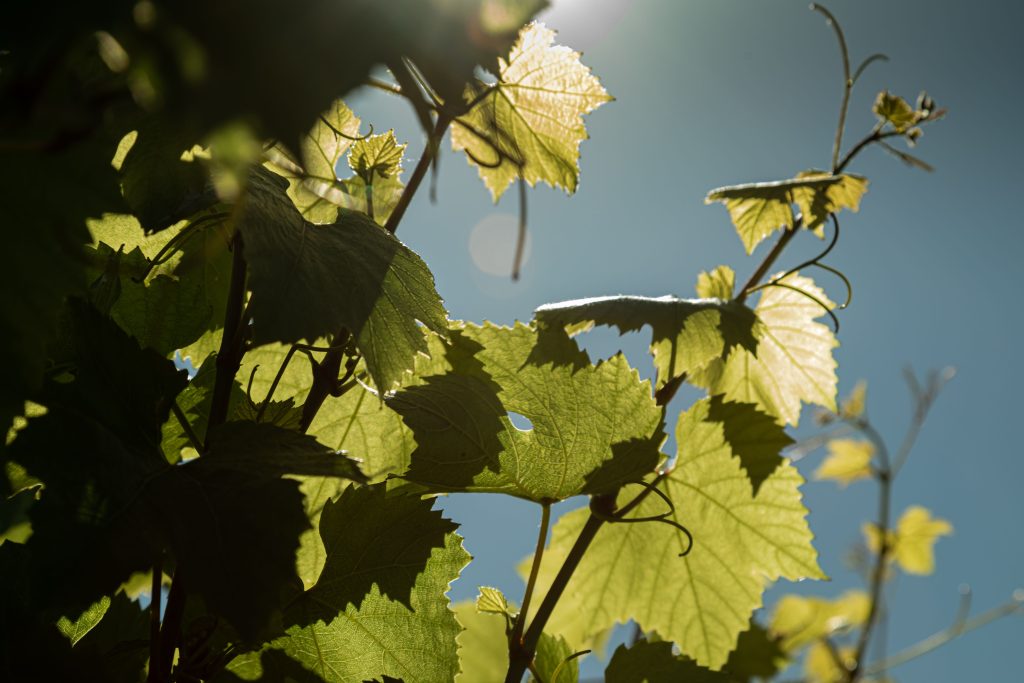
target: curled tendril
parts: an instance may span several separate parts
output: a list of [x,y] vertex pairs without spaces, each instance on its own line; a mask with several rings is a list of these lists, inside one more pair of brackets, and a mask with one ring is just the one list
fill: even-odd
[[818,304],[829,316],[834,326],[834,332],[838,333],[840,325],[838,319],[833,310],[818,298],[799,288],[787,284],[781,281],[806,267],[818,267],[835,275],[841,279],[846,289],[846,296],[844,302],[836,307],[840,310],[845,309],[852,301],[853,291],[851,282],[842,272],[835,268],[821,261],[833,250],[839,239],[840,227],[837,217],[833,212],[829,216],[834,227],[834,232],[830,242],[823,251],[814,257],[788,270],[781,275],[767,282],[747,290],[747,294],[769,287],[781,287],[799,293]]
[[[252,396],[252,387],[256,373],[260,366],[257,363],[252,369],[248,381],[246,390],[246,394],[251,403],[255,403]],[[259,413],[262,414],[262,409]]]
[[588,649],[575,652],[560,662],[553,672],[548,683],[557,683],[560,674],[563,668],[569,664],[572,660],[576,659],[592,652],[589,648]]
[[[591,514],[608,523],[635,523],[658,522],[671,526],[685,535],[687,539],[687,544],[684,550],[678,554],[680,558],[689,554],[693,547],[694,541],[692,533],[679,522],[672,518],[676,511],[676,506],[668,496],[654,485],[643,481],[637,481],[632,483],[644,487],[646,491],[656,495],[670,507],[668,511],[660,514],[642,517],[622,517],[623,511],[608,514],[602,511],[595,506],[591,506]],[[623,509],[628,512],[632,506],[627,506]]]
[[320,114],[319,120],[331,130],[336,135],[345,139],[356,142],[368,140],[374,134],[374,127],[372,123],[369,124],[370,128],[369,132],[363,136],[354,137],[348,135],[334,126],[327,118]]
[[883,62],[888,62],[890,58],[886,55],[881,53],[875,53],[863,60],[854,72],[852,78],[852,82],[855,83],[863,73],[872,63],[880,61]]

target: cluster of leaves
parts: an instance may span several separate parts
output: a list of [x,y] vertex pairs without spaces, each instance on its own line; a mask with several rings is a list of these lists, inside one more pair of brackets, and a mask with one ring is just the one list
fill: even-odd
[[[782,453],[806,403],[836,414],[835,333],[817,320],[836,307],[813,280],[794,269],[759,282],[801,226],[822,235],[827,218],[857,208],[868,182],[837,165],[782,181],[720,188],[707,197],[724,203],[748,252],[775,232],[783,235],[746,286],[724,265],[699,276],[695,298],[603,297],[541,306],[532,321],[508,326],[450,321],[427,264],[394,235],[447,130],[497,200],[513,181],[576,190],[583,116],[610,98],[579,56],[530,19],[542,3],[526,0],[317,2],[298,10],[270,2],[162,3],[147,1],[68,9],[53,23],[49,6],[20,3],[4,10],[5,25],[47,29],[3,37],[4,130],[5,194],[17,259],[5,272],[7,297],[1,315],[0,425],[6,432],[0,534],[0,670],[6,680],[58,679],[125,680],[519,681],[527,670],[542,683],[576,681],[581,650],[598,646],[616,624],[635,621],[646,638],[614,652],[606,673],[609,681],[680,680],[744,681],[772,676],[803,646],[825,643],[838,624],[871,626],[861,595],[831,603],[783,601],[768,629],[751,622],[770,581],[823,578],[801,500],[802,478]],[[436,494],[496,492],[536,502],[544,520],[521,609],[486,587],[475,605],[450,606],[446,591],[470,560],[454,523],[433,508]],[[392,132],[360,135],[362,121],[336,97],[362,84],[407,97],[423,122],[428,144],[406,185],[401,179],[405,147]],[[930,570],[932,541],[949,528],[913,507],[893,529],[883,520],[865,531],[882,567],[891,558],[910,573]],[[652,330],[653,385],[620,354],[594,363],[572,337],[595,325]],[[904,101],[883,93],[875,107],[881,121],[861,147],[897,134],[912,142],[938,113],[929,100],[907,113]],[[870,474],[871,451],[861,443],[836,442],[819,475],[848,481]],[[551,504],[587,495],[591,506],[558,519],[545,546]],[[683,381],[707,394],[676,416],[668,404]],[[42,195],[56,169],[61,173],[60,202]],[[679,450],[661,453],[671,422]],[[369,75],[375,65],[387,66],[395,84]],[[846,405],[837,414],[859,426],[860,412]],[[148,591],[148,615],[132,602]],[[494,80],[476,79],[474,68],[490,69]],[[526,416],[531,429],[516,428],[512,415]],[[345,40],[322,26],[346,26]],[[530,621],[530,601],[545,596]]]

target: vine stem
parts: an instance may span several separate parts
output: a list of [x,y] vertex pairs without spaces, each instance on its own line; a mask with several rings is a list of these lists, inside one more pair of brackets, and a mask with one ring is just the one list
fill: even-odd
[[544,628],[554,609],[565,590],[573,574],[596,535],[605,522],[615,511],[616,492],[593,497],[591,501],[591,513],[542,601],[537,613],[526,630],[520,647],[510,654],[510,664],[504,683],[520,683],[523,675],[531,664]]
[[736,300],[740,303],[743,303],[750,292],[756,287],[767,272],[778,258],[789,243],[795,236],[801,225],[802,219],[798,217],[792,229],[785,230],[770,252],[766,256],[758,267],[740,290]]
[[148,681],[152,683],[156,681],[160,670],[159,664],[161,655],[160,638],[161,619],[160,614],[162,578],[162,556],[158,556],[153,568],[153,574],[151,582],[150,623],[150,653]]
[[[300,424],[301,431],[306,433],[326,399],[336,391],[345,347],[350,337],[350,332],[343,326],[332,340],[331,348],[320,363],[315,365],[313,382],[304,404]],[[418,190],[440,146],[440,141],[452,119],[443,114],[439,114],[424,150],[411,175],[404,191],[384,226],[391,234],[395,233],[413,197]]]
[[246,263],[244,257],[241,233],[236,231],[232,241],[232,270],[221,341],[216,360],[216,374],[207,431],[207,442],[211,429],[226,422],[232,383],[240,366],[243,353],[243,310],[245,299]]
[[874,444],[879,457],[879,464],[874,475],[879,484],[879,503],[877,529],[880,545],[871,577],[870,590],[870,604],[868,616],[859,636],[854,655],[854,667],[848,672],[847,681],[854,683],[863,673],[863,663],[881,608],[881,598],[887,565],[892,548],[888,538],[890,525],[892,486],[893,479],[889,454],[885,442],[870,423],[863,419],[858,421],[857,426],[870,440]]
[[534,592],[541,564],[549,528],[551,507],[550,502],[541,503],[542,513],[537,542],[531,568],[520,611],[509,638],[510,658],[515,655],[513,651],[519,649],[522,645],[521,641],[532,596]]
[[813,11],[817,11],[825,16],[828,24],[832,27],[836,34],[842,59],[844,78],[844,90],[833,148],[832,163],[832,171],[834,175],[839,165],[839,157],[848,109],[850,96],[854,82],[851,74],[848,50],[844,34],[838,22],[828,9],[813,2],[810,7]]

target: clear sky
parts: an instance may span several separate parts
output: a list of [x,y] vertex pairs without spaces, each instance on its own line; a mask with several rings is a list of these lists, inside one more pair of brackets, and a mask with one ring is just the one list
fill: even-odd
[[[976,612],[1001,603],[1024,584],[1024,456],[1019,431],[1024,367],[1021,359],[1024,227],[1016,202],[1024,190],[1024,138],[1020,126],[1024,69],[1024,3],[938,0],[831,0],[828,5],[845,28],[854,63],[874,52],[886,52],[892,61],[873,65],[857,86],[848,121],[848,137],[855,140],[872,126],[871,101],[883,87],[912,100],[925,88],[950,115],[928,128],[916,152],[938,169],[930,174],[906,167],[879,149],[868,150],[850,169],[872,180],[859,214],[847,216],[832,262],[854,282],[854,304],[841,314],[840,389],[845,395],[859,378],[867,379],[869,415],[890,442],[898,442],[911,413],[900,370],[957,367],[957,376],[942,395],[895,490],[895,513],[919,503],[955,524],[955,534],[938,542],[935,575],[899,578],[891,602],[890,653],[950,623],[956,610],[960,583],[972,586]],[[808,167],[827,168],[841,91],[841,67],[833,34],[803,0],[559,0],[542,19],[560,32],[560,41],[579,50],[616,100],[587,117],[591,139],[582,144],[582,183],[574,198],[543,187],[529,193],[531,254],[518,284],[498,272],[512,260],[510,240],[480,247],[518,211],[514,191],[496,207],[462,155],[442,157],[436,206],[420,193],[398,234],[431,265],[452,318],[511,323],[544,302],[615,293],[691,296],[697,273],[725,262],[744,278],[768,247],[747,258],[722,206],[702,204],[707,189],[726,184],[781,179]],[[443,504],[463,531],[474,562],[451,590],[455,600],[472,598],[478,585],[496,585],[518,600],[524,590],[514,566],[532,550],[539,516],[537,507],[503,496],[454,496]],[[829,482],[810,482],[804,490],[828,583],[782,585],[767,595],[767,605],[789,590],[834,596],[859,582],[842,560],[875,510],[874,487],[861,482],[842,492]],[[1020,681],[1024,618],[1014,617],[986,627],[892,673],[901,683],[959,681]],[[348,101],[378,132],[393,126],[417,156],[420,135],[406,103],[369,92]],[[643,374],[651,374],[644,337],[595,331],[586,342],[595,359],[622,349]],[[821,246],[810,236],[799,239],[780,265],[792,265]],[[808,477],[821,459],[812,455],[799,464]],[[820,277],[836,299],[842,287]],[[672,407],[682,409],[694,394],[683,394]]]

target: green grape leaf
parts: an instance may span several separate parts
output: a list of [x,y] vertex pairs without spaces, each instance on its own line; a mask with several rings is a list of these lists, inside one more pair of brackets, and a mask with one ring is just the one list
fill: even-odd
[[[691,382],[729,400],[756,404],[782,422],[797,426],[800,417],[801,401],[816,404],[834,412],[837,381],[832,349],[839,345],[828,326],[814,321],[825,312],[816,302],[798,292],[785,287],[770,286],[765,288],[755,309],[761,332],[756,352],[734,347],[725,360],[715,360],[699,371],[689,374]],[[835,306],[822,291],[808,278],[793,273],[779,281],[783,284],[809,294],[831,308]]]
[[751,629],[740,634],[738,644],[721,671],[713,671],[701,666],[688,657],[673,653],[672,642],[641,640],[631,646],[620,645],[613,655],[605,672],[606,683],[675,683],[679,681],[698,683],[748,683],[752,678],[767,679],[773,676],[786,665],[786,660],[777,642],[769,636],[765,630],[756,623],[751,623]]
[[275,477],[288,474],[334,477],[365,483],[367,478],[360,470],[357,461],[318,442],[314,437],[267,423],[233,421],[218,426],[210,431],[207,437],[207,451],[197,464],[203,467],[241,471],[263,476]]
[[870,599],[864,591],[854,590],[845,593],[835,600],[795,595],[786,595],[779,600],[775,607],[769,629],[770,634],[777,638],[783,651],[792,652],[832,634],[840,631],[859,627],[866,622],[870,608]]
[[566,47],[553,44],[555,33],[540,23],[532,23],[523,28],[507,59],[499,61],[498,81],[466,115],[455,120],[452,130],[453,150],[465,150],[470,163],[478,166],[480,176],[496,202],[516,177],[521,177],[532,186],[541,181],[573,193],[579,181],[579,144],[588,136],[581,116],[612,99],[586,66],[580,63],[580,54]]
[[[106,214],[103,219],[88,222],[94,241],[92,260],[96,266],[89,271],[94,303],[98,287],[111,287],[106,308],[115,320],[144,346],[166,355],[193,342],[208,330],[220,327],[226,302],[231,267],[223,221],[216,213],[201,216],[146,237],[137,219],[130,215]],[[162,256],[163,262],[149,269],[149,262],[157,257],[172,239],[179,243],[180,251],[171,250],[171,256]]]
[[476,683],[486,681],[501,681],[505,677],[509,664],[505,619],[497,614],[480,612],[471,600],[454,605],[454,609],[458,622],[464,627],[457,637],[460,672],[455,679],[455,683]]
[[[573,341],[557,330],[542,332],[521,324],[508,328],[487,324],[482,327],[468,325],[452,333],[453,347],[446,359],[454,366],[450,373],[423,378],[422,384],[405,388],[386,401],[414,432],[417,446],[405,478],[436,491],[500,492],[540,502],[561,500],[576,494],[605,492],[646,475],[656,465],[661,440],[661,413],[650,394],[649,387],[619,354],[595,367]],[[533,427],[524,431],[514,425],[508,414],[525,415]]]
[[857,209],[861,195],[866,189],[867,181],[860,177],[843,174],[835,175],[811,171],[789,180],[722,187],[709,191],[704,203],[722,202],[726,207],[748,254],[763,240],[782,228],[792,229],[795,224],[792,205],[798,204],[804,214],[804,226],[814,230],[823,222],[829,212],[844,208]]
[[882,90],[878,95],[873,105],[873,111],[882,122],[890,123],[897,132],[905,132],[918,122],[918,117],[913,107],[901,97],[891,94],[886,90]]
[[867,383],[863,380],[859,380],[850,393],[840,404],[840,415],[845,418],[850,419],[860,418],[864,415],[866,408],[866,399]]
[[[599,530],[547,626],[579,646],[613,624],[633,619],[642,627],[676,643],[687,656],[712,669],[721,669],[736,646],[739,634],[749,628],[750,614],[761,605],[766,582],[777,579],[822,578],[799,491],[802,477],[785,461],[763,482],[756,496],[733,451],[726,428],[711,417],[712,401],[704,399],[681,415],[675,436],[681,447],[672,471],[657,484],[675,505],[670,517],[692,532],[693,544],[688,555],[678,557],[689,545],[683,532],[660,522],[607,524]],[[565,514],[555,526],[540,574],[539,591],[547,589],[589,514],[585,509]],[[630,516],[644,517],[666,513],[664,501],[653,495],[646,497]],[[636,494],[626,491],[620,495],[620,506]]]
[[68,640],[73,647],[80,640],[101,621],[111,605],[111,600],[109,596],[103,596],[72,620],[67,616],[63,616],[58,620],[56,625],[58,629]]
[[329,551],[324,571],[313,588],[294,599],[284,615],[287,634],[270,642],[261,652],[243,655],[230,662],[229,671],[242,680],[283,680],[287,674],[304,681],[314,674],[327,683],[366,681],[386,675],[411,683],[453,680],[458,670],[456,638],[460,629],[444,594],[469,560],[460,537],[450,531],[456,526],[431,509],[432,501],[383,492],[382,486],[346,490],[337,503],[326,506],[320,522],[320,532]]
[[793,199],[801,211],[803,227],[816,232],[819,237],[823,237],[822,226],[830,213],[838,213],[842,208],[857,212],[862,197],[867,190],[868,180],[862,176],[847,174],[832,176],[825,171],[809,170],[797,174],[797,179],[835,177],[838,181],[819,188],[811,186],[794,187],[792,191]]
[[830,479],[836,481],[843,487],[857,480],[868,478],[872,475],[871,463],[874,453],[874,446],[868,441],[852,439],[832,439],[828,445],[828,455],[814,473],[814,478],[818,480]]
[[733,298],[735,286],[735,273],[729,266],[721,265],[709,272],[700,272],[696,288],[697,295],[702,298],[715,298],[728,301]]
[[348,150],[359,133],[360,120],[341,99],[334,101],[328,109],[320,115],[310,130],[302,136],[299,149],[301,159],[295,160],[279,147],[274,147],[270,152],[269,168],[288,179],[288,195],[304,218],[314,224],[328,224],[337,221],[338,205],[325,196],[338,185],[337,168],[340,160]]
[[186,126],[178,125],[169,117],[149,117],[132,138],[125,139],[118,150],[118,157],[123,154],[119,168],[122,190],[126,204],[148,232],[159,231],[169,227],[211,202],[211,198],[207,195],[207,170],[195,160],[182,160],[183,154],[197,142]]
[[[849,678],[849,672],[855,663],[856,648],[852,646],[835,646],[835,654],[830,651],[830,647],[822,641],[816,641],[808,649],[804,662],[803,669],[809,683],[842,683]],[[837,657],[844,663],[845,670],[840,668],[836,661]]]
[[[317,339],[335,333],[344,326],[354,337],[376,386],[389,390],[413,365],[416,355],[427,350],[418,322],[443,335],[447,330],[447,317],[429,269],[416,254],[361,213],[342,210],[336,223],[320,227],[305,221],[283,193],[284,179],[259,168],[252,174],[240,221],[246,259],[249,265],[249,286],[253,294],[254,337],[257,344]],[[331,293],[345,292],[345,296],[335,296]]]
[[763,482],[783,463],[780,452],[794,442],[774,420],[751,404],[726,401],[720,396],[713,396],[709,400],[707,421],[722,424],[725,439],[747,474],[756,497]]
[[398,175],[402,172],[401,162],[407,145],[398,143],[392,129],[383,134],[373,135],[366,139],[357,141],[352,147],[348,160],[349,167],[369,184],[375,175],[386,179]]
[[676,683],[683,680],[689,683],[732,683],[731,677],[721,672],[712,671],[699,665],[691,659],[674,654],[672,642],[640,640],[631,646],[621,645],[616,649],[605,671],[604,677],[605,683]]
[[579,663],[578,658],[571,658],[573,652],[568,643],[561,636],[554,636],[543,632],[538,642],[533,666],[538,676],[531,675],[529,681],[533,683],[576,683],[579,679]]
[[687,300],[669,296],[654,298],[634,296],[611,296],[575,300],[541,306],[533,314],[542,325],[565,327],[568,332],[575,333],[596,325],[616,326],[622,334],[650,325],[652,332],[651,351],[657,371],[657,388],[676,377],[700,369],[738,345],[752,351],[758,346],[755,331],[756,318],[748,308],[739,303],[712,299]]

